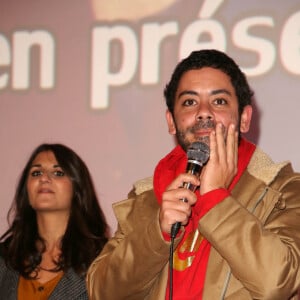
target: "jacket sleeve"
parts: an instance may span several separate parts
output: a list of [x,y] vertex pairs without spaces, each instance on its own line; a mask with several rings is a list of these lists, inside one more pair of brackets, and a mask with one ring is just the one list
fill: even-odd
[[254,180],[249,180],[249,176],[240,183],[240,187],[246,187],[228,197],[211,209],[199,222],[199,232],[210,242],[212,246],[227,263],[233,276],[245,287],[254,299],[268,299],[276,300],[289,299],[291,295],[295,293],[300,283],[300,277],[299,273],[300,263],[300,176],[283,171],[281,175],[276,179],[276,183],[266,186]]
[[114,206],[114,210],[118,221],[118,228],[113,238],[110,239],[99,256],[95,260],[90,267],[87,276],[87,280],[89,295],[91,300],[107,299],[114,300],[128,299],[132,300],[137,299],[144,299],[151,289],[160,272],[168,262],[169,252],[169,243],[165,241],[161,233],[158,220],[158,206],[153,191],[147,191],[136,197],[121,202]]

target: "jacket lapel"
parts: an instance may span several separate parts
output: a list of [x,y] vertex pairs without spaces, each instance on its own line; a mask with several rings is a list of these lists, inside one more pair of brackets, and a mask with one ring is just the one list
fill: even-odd
[[61,299],[84,299],[88,299],[85,281],[85,279],[80,277],[75,273],[73,269],[71,269],[67,271],[67,272],[62,278],[57,285],[49,298],[49,300]]

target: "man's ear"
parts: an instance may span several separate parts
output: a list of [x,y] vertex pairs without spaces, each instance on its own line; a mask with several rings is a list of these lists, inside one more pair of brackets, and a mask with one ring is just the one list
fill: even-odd
[[176,133],[176,128],[172,113],[167,109],[166,112],[166,118],[168,126],[168,130],[170,134],[175,135]]
[[253,110],[251,105],[246,105],[243,110],[242,115],[241,113],[240,126],[240,132],[245,133],[249,132],[250,126],[252,115]]

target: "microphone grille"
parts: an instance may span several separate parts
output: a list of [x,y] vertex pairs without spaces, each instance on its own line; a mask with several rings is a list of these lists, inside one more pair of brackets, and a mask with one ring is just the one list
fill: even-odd
[[193,142],[189,147],[187,151],[187,155],[188,161],[191,160],[197,161],[202,165],[206,163],[209,158],[210,152],[209,147],[206,143],[197,141],[195,142]]

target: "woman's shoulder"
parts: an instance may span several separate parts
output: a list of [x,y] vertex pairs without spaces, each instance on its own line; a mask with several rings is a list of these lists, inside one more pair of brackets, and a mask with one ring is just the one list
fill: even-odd
[[3,256],[3,252],[4,246],[2,242],[0,245],[0,281],[1,283],[4,276],[7,272],[7,268],[8,269],[4,258]]
[[7,243],[3,242],[1,242],[0,245],[0,276],[2,279],[3,273],[5,273],[6,272],[8,268],[6,263],[5,256],[5,250],[7,247]]

